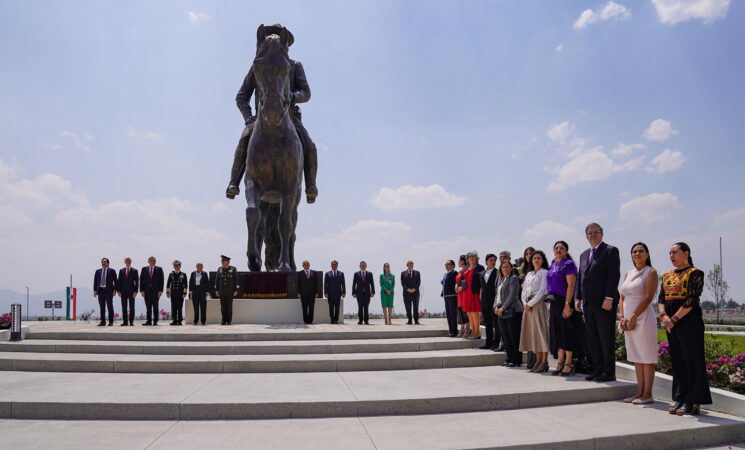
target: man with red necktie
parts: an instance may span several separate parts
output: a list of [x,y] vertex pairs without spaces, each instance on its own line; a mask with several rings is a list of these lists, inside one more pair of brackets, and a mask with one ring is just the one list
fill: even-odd
[[352,295],[356,298],[358,305],[358,324],[364,324],[369,325],[369,314],[368,310],[371,297],[374,297],[375,293],[375,287],[372,273],[366,271],[367,265],[365,261],[361,261],[359,266],[361,271],[354,273],[353,282]]
[[139,286],[139,275],[136,269],[131,267],[131,257],[124,258],[125,268],[120,269],[118,277],[118,288],[122,306],[122,316],[123,322],[120,326],[133,326],[135,314],[135,298],[138,292]]
[[158,306],[159,300],[163,292],[164,284],[164,274],[162,268],[155,265],[156,261],[155,257],[152,256],[148,258],[148,265],[142,268],[140,274],[140,290],[144,298],[147,311],[146,315],[147,321],[142,325],[147,326],[156,326],[159,318],[159,310]]

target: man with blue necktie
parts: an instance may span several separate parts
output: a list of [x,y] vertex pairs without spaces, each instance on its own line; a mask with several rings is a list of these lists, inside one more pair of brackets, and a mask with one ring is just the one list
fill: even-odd
[[93,289],[94,297],[97,297],[99,303],[101,318],[98,326],[106,326],[106,309],[108,309],[108,325],[113,326],[114,313],[113,304],[113,296],[117,289],[117,278],[116,271],[109,267],[109,258],[102,258],[101,263],[102,267],[95,272]]
[[361,261],[359,266],[361,271],[355,273],[353,279],[353,295],[356,299],[358,304],[358,325],[364,324],[369,325],[369,312],[368,312],[370,300],[375,294],[375,287],[373,277],[371,273],[366,271],[367,265],[365,261]]
[[139,275],[137,270],[131,267],[131,257],[126,257],[124,261],[125,267],[120,269],[117,286],[121,300],[122,308],[122,316],[123,322],[120,326],[133,326],[135,314],[135,298],[138,292],[139,286]]

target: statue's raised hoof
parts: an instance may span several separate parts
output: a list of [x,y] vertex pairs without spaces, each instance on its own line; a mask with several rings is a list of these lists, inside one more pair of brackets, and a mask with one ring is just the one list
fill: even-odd
[[260,257],[250,257],[249,255],[249,261],[248,265],[251,272],[257,272],[261,271],[261,268],[262,262]]

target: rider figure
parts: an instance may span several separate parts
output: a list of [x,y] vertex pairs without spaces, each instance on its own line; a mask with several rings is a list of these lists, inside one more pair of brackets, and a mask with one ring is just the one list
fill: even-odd
[[[314,203],[318,193],[316,185],[317,161],[317,154],[316,147],[302,123],[300,109],[296,104],[307,102],[311,95],[302,64],[298,61],[290,60],[291,66],[289,75],[292,104],[290,114],[302,144],[304,156],[304,171],[307,203]],[[252,95],[256,90],[255,105],[257,112],[261,99],[261,93],[254,77],[252,66],[245,78],[236,96],[236,103],[245,121],[245,126],[234,155],[229,186],[226,191],[226,196],[231,199],[240,193],[239,185],[245,171],[248,145],[256,117],[252,113],[250,101]],[[279,24],[264,27],[267,35],[279,34],[284,27]],[[287,30],[288,38],[288,47],[294,43],[294,36]]]

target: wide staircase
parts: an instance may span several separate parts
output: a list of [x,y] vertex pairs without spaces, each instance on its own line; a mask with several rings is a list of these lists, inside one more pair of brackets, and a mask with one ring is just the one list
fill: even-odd
[[98,327],[82,324],[34,324],[22,343],[0,342],[0,414],[0,436],[12,432],[11,442],[18,448],[51,446],[77,448],[106,447],[135,448],[495,448],[535,448],[642,449],[697,448],[745,441],[745,419],[709,411],[697,417],[669,416],[666,402],[640,407],[619,401],[635,392],[635,385],[622,381],[603,383],[586,382],[581,375],[565,378],[499,366],[505,355],[475,348],[483,342],[444,337],[444,323],[433,321],[422,326],[344,325],[278,326],[248,325],[192,327]]

